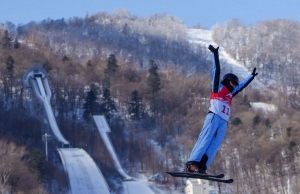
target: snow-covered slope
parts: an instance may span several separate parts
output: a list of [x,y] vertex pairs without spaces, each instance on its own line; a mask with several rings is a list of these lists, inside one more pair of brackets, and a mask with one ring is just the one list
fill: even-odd
[[[233,73],[237,75],[240,79],[240,81],[241,81],[247,77],[252,73],[252,70],[250,71],[245,67],[235,60],[227,53],[225,52],[224,48],[220,47],[219,50],[219,55],[221,66],[221,72],[225,74],[226,73]],[[210,44],[215,47],[219,46],[213,41],[212,37],[212,33],[211,30],[197,29],[188,29],[187,31],[187,35],[190,43],[193,44],[199,44],[205,46],[207,49]],[[256,79],[251,83],[252,88],[253,87],[259,88],[263,86],[263,84]]]
[[[78,148],[62,148],[58,150],[65,169],[68,175],[70,184],[70,192],[73,194],[83,194],[81,193],[90,194],[101,193],[105,194],[109,194],[110,190],[107,183],[98,167],[91,157],[83,150]],[[39,100],[43,103],[46,113],[52,132],[58,141],[62,143],[63,146],[69,147],[69,143],[62,135],[58,127],[51,105],[50,106],[51,93],[47,78],[48,77],[47,73],[43,68],[39,67],[33,67],[24,74],[24,85],[27,87],[32,89]]]
[[270,113],[275,113],[278,109],[275,105],[271,104],[269,104],[261,102],[253,102],[249,104],[251,105],[251,107],[256,110],[260,110],[259,109],[263,111],[265,114]]
[[83,149],[75,148],[59,148],[58,151],[60,155],[65,169],[68,174],[72,194],[94,194],[98,193],[105,194],[109,194],[110,192],[108,184],[106,182],[104,177],[92,158]]
[[124,189],[126,194],[154,194],[152,190],[146,186],[146,182],[138,181],[124,181],[123,184]]

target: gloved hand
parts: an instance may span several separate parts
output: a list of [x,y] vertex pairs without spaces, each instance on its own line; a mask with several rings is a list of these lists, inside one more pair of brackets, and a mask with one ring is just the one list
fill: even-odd
[[212,52],[214,52],[212,53],[218,52],[219,47],[215,48],[211,45],[209,45],[208,49]]
[[254,77],[258,75],[258,73],[256,73],[256,66],[253,70],[252,74],[253,76]]

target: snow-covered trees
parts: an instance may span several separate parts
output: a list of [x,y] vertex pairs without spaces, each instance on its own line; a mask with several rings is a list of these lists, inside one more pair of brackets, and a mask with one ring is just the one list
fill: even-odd
[[231,54],[232,57],[241,62],[250,69],[257,67],[261,73],[260,79],[264,79],[266,81],[271,79],[276,81],[277,84],[286,84],[292,86],[299,82],[299,68],[300,64],[299,60],[300,44],[300,24],[297,22],[289,20],[281,20],[281,19],[261,21],[255,25],[245,26],[238,19],[234,19],[224,24],[218,24],[213,27],[213,38],[220,46],[224,47],[227,52]]
[[[41,131],[45,129],[35,119],[26,117],[30,113],[41,118],[43,110],[37,110],[38,104],[29,107],[31,97],[22,84],[22,76],[25,70],[34,65],[43,66],[48,72],[52,95],[51,103],[63,134],[75,146],[85,148],[95,160],[103,171],[113,169],[110,159],[104,149],[101,140],[93,130],[81,117],[87,118],[91,114],[103,114],[109,117],[112,131],[111,136],[117,152],[126,165],[128,155],[131,163],[142,166],[144,170],[154,173],[180,169],[184,164],[200,132],[209,104],[211,78],[204,74],[193,74],[195,69],[199,72],[210,72],[211,60],[207,61],[203,48],[192,49],[185,39],[185,27],[177,18],[161,14],[157,14],[147,18],[138,18],[129,14],[126,10],[119,10],[111,15],[103,12],[83,18],[76,17],[68,19],[46,20],[39,23],[34,22],[17,28],[20,44],[18,50],[11,47],[0,47],[0,108],[0,133],[3,138],[9,138],[21,145],[42,149],[41,140]],[[291,94],[279,91],[277,96],[248,88],[244,97],[238,95],[233,104],[233,112],[224,143],[209,171],[217,173],[223,172],[236,179],[232,192],[272,193],[285,192],[287,179],[293,186],[293,192],[298,193],[299,171],[297,167],[299,155],[299,109],[298,58],[299,45],[298,22],[277,20],[261,22],[254,26],[245,26],[235,19],[227,24],[215,26],[213,38],[233,56],[250,68],[256,66],[260,72],[260,78],[279,78],[287,83],[294,83]],[[266,115],[250,108],[249,101],[267,101],[278,106],[278,113]],[[46,172],[49,177],[55,177],[51,166]],[[1,28],[0,41],[7,36]],[[8,78],[9,71],[13,73],[13,82]],[[57,181],[51,180],[45,179],[49,185]],[[166,184],[174,183],[165,177]],[[183,72],[192,72],[188,78]],[[63,172],[56,171],[60,177]]]
[[207,60],[202,55],[201,49],[195,50],[190,46],[186,37],[186,26],[178,18],[170,16],[166,14],[156,14],[147,18],[140,18],[131,15],[125,10],[120,9],[110,15],[104,12],[93,15],[88,15],[84,18],[80,18],[76,17],[62,20],[45,20],[39,23],[33,22],[27,25],[18,27],[19,37],[30,37],[30,41],[26,38],[27,43],[32,46],[36,45],[36,40],[42,37],[44,46],[52,48],[55,53],[62,55],[66,54],[68,56],[71,51],[76,58],[87,60],[96,55],[114,53],[116,57],[126,58],[132,64],[138,64],[142,61],[147,61],[151,59],[160,59],[158,63],[162,66],[176,65],[184,70],[193,69],[201,71],[203,66],[201,62]]

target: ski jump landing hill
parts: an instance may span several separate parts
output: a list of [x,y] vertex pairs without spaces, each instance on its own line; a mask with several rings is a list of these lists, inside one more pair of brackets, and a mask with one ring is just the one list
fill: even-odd
[[[58,151],[65,169],[68,175],[70,184],[70,192],[73,194],[94,194],[98,193],[109,194],[110,190],[107,183],[104,178],[101,172],[95,163],[92,159],[84,150],[76,148],[59,148]],[[33,67],[24,74],[23,80],[25,87],[32,89],[34,93],[44,106],[44,107],[53,135],[58,142],[62,143],[62,147],[69,147],[69,143],[62,135],[58,127],[50,104],[51,94],[50,88],[47,79],[47,73],[43,68],[39,67]]]
[[[95,194],[99,193],[104,194],[109,194],[110,190],[106,181],[93,159],[83,149],[75,148],[70,148],[70,143],[64,138],[59,129],[57,124],[50,104],[50,100],[52,95],[47,78],[48,78],[47,72],[42,67],[31,67],[24,75],[23,80],[25,87],[32,89],[34,93],[43,105],[52,131],[52,133],[56,140],[62,144],[62,148],[57,149],[61,158],[64,168],[68,174],[70,185],[70,192],[73,194]],[[107,134],[111,130],[103,116],[94,116],[93,119],[106,146],[111,155],[116,169],[123,178],[124,179],[123,186],[126,194],[135,194],[139,193],[148,194],[155,194],[146,185],[145,183],[135,180],[125,173],[119,161],[115,151]]]

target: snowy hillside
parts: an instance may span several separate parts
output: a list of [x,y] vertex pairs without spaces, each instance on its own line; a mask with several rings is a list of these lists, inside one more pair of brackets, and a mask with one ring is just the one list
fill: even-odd
[[[244,79],[252,73],[252,70],[249,71],[248,69],[235,60],[228,54],[225,51],[222,47],[220,47],[219,52],[220,61],[221,65],[221,72],[226,73],[232,73],[237,74],[241,81],[242,80]],[[210,44],[215,47],[219,46],[213,41],[212,37],[212,33],[211,30],[197,29],[189,29],[188,28],[187,33],[190,43],[195,44],[199,44],[203,45],[208,48]],[[263,86],[263,84],[256,79],[251,83],[252,88],[253,87],[259,88]]]
[[261,102],[253,102],[249,104],[251,105],[251,107],[256,110],[261,109],[265,114],[270,113],[275,113],[278,109],[279,108],[272,104],[269,104]]

